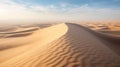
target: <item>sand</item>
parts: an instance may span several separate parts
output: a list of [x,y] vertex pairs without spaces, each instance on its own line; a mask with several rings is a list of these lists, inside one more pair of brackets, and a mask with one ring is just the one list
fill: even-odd
[[[22,32],[23,33],[18,36],[5,37],[11,35],[16,35],[16,32],[5,35],[0,40],[0,67],[120,67],[120,58],[119,49],[117,50],[112,49],[118,47],[117,45],[120,44],[118,41],[120,40],[119,36],[118,38],[112,36],[108,36],[100,33],[95,32],[82,26],[76,24],[66,23],[61,23],[63,24],[59,24],[48,27],[47,28],[39,29],[32,31]],[[28,36],[28,34],[25,36],[19,36],[25,33],[30,33]],[[107,38],[111,38],[115,39],[113,40],[109,39]],[[22,33],[21,32],[17,32],[20,33]],[[114,45],[114,47],[111,46]],[[22,30],[24,31],[24,29]]]
[[91,22],[82,24],[84,26],[96,31],[101,32],[107,34],[113,35],[116,36],[120,36],[120,22],[106,22],[96,23],[98,22],[94,23]]

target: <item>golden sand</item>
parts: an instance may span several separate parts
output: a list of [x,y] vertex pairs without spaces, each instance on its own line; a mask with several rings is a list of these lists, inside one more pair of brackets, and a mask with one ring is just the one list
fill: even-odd
[[[60,24],[49,27],[42,29],[38,29],[31,32],[31,31],[15,33],[16,32],[4,35],[5,36],[0,39],[0,67],[120,67],[120,56],[118,52],[106,44],[114,45],[114,48],[116,48],[115,45],[120,44],[120,42],[118,42],[119,38],[117,39],[113,38],[115,37],[107,36],[103,35],[105,34],[100,34],[78,25],[74,24],[66,23],[67,24],[64,23]],[[108,40],[105,39],[110,38],[108,37],[115,39],[117,41]],[[19,36],[24,34],[25,34],[25,36]],[[102,37],[100,36],[104,36],[104,38]],[[29,34],[28,34],[25,33],[31,33]],[[14,35],[15,36],[12,36],[10,35]],[[110,41],[112,42],[109,42]],[[119,49],[118,50],[119,52]]]

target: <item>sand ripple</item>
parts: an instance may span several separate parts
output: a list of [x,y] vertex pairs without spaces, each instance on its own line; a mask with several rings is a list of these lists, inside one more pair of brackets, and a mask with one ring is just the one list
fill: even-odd
[[[44,31],[38,31],[34,34],[36,35],[37,33],[37,40],[33,43],[29,43],[29,44],[25,46],[21,46],[16,48],[12,48],[8,50],[1,51],[0,53],[1,55],[4,54],[8,55],[12,53],[9,52],[14,52],[14,54],[6,59],[5,60],[0,62],[0,67],[120,67],[120,56],[108,47],[104,42],[100,40],[100,38],[94,35],[90,32],[79,26],[72,24],[59,24],[61,25],[49,27],[45,29],[42,30]],[[20,52],[16,52],[16,50],[18,51],[22,51]],[[32,37],[34,35],[33,33]],[[38,34],[39,32],[39,36]],[[1,61],[1,57],[0,59]],[[43,39],[40,39],[41,38]]]

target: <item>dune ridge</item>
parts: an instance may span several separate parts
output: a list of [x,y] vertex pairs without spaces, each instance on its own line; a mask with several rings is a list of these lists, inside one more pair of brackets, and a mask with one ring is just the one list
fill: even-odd
[[100,40],[104,42],[105,44],[106,45],[112,49],[114,51],[120,56],[120,48],[119,50],[120,44],[119,46],[120,42],[120,36],[110,35],[112,34],[107,34],[96,31],[90,29],[79,25],[77,24],[73,24],[80,27],[88,31],[100,39]]
[[[67,23],[66,24],[62,23],[62,24],[55,25],[44,29],[35,31],[33,34],[26,37],[21,38],[17,38],[20,39],[22,41],[27,40],[28,42],[31,41],[33,42],[28,43],[23,46],[21,46],[14,48],[8,49],[0,52],[1,57],[0,58],[0,67],[118,67],[120,66],[119,61],[120,63],[120,56],[112,50],[101,40],[99,36],[94,35],[93,32],[91,32],[88,30],[78,25]],[[22,39],[25,38],[24,40]],[[14,40],[16,40],[15,38]],[[33,41],[34,39],[34,43]],[[22,42],[21,44],[23,44]]]
[[[17,34],[16,33],[16,32],[11,35],[12,34],[7,35],[7,39],[4,39],[0,40],[1,41],[0,45],[0,49],[4,49],[4,47],[7,48],[5,47],[18,46],[23,44],[32,43],[30,42],[34,43],[33,42],[38,40],[40,43],[40,44],[44,42],[45,43],[47,43],[47,41],[50,41],[55,39],[64,34],[67,30],[67,26],[65,26],[63,25],[65,24],[59,24],[61,25],[54,26],[40,30],[39,30],[32,32],[30,32],[34,30],[32,30],[27,32],[21,33],[21,32]],[[18,38],[18,37],[26,35],[30,35],[28,34],[32,34],[32,35],[25,37]],[[60,26],[64,26],[63,28],[61,28],[59,29]],[[62,31],[57,31],[56,33],[56,30],[60,30]],[[51,33],[52,30],[54,33]],[[12,46],[11,44],[12,42]],[[57,27],[59,28],[56,28]],[[53,36],[54,35],[56,36]],[[12,38],[14,39],[11,39]]]

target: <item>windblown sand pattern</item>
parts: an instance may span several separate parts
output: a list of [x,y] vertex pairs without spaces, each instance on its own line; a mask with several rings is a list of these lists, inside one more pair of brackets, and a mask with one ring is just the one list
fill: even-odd
[[[5,41],[3,42],[2,38],[0,41],[3,43],[0,43],[0,47],[4,46],[2,45],[11,46],[16,46],[17,47],[12,48],[2,49],[0,52],[0,67],[120,67],[120,55],[116,52],[114,51],[106,45],[109,42],[109,41],[103,39],[105,42],[103,42],[99,36],[95,35],[91,32],[80,26],[75,24],[65,23],[67,24],[62,23],[64,24],[60,24],[46,28],[39,30],[34,31],[33,33],[25,37],[14,37],[10,40],[9,38],[7,39],[4,38]],[[115,45],[117,44],[112,44]],[[15,45],[20,45],[18,46]],[[105,43],[106,41],[107,43]],[[21,42],[23,43],[20,43]]]

